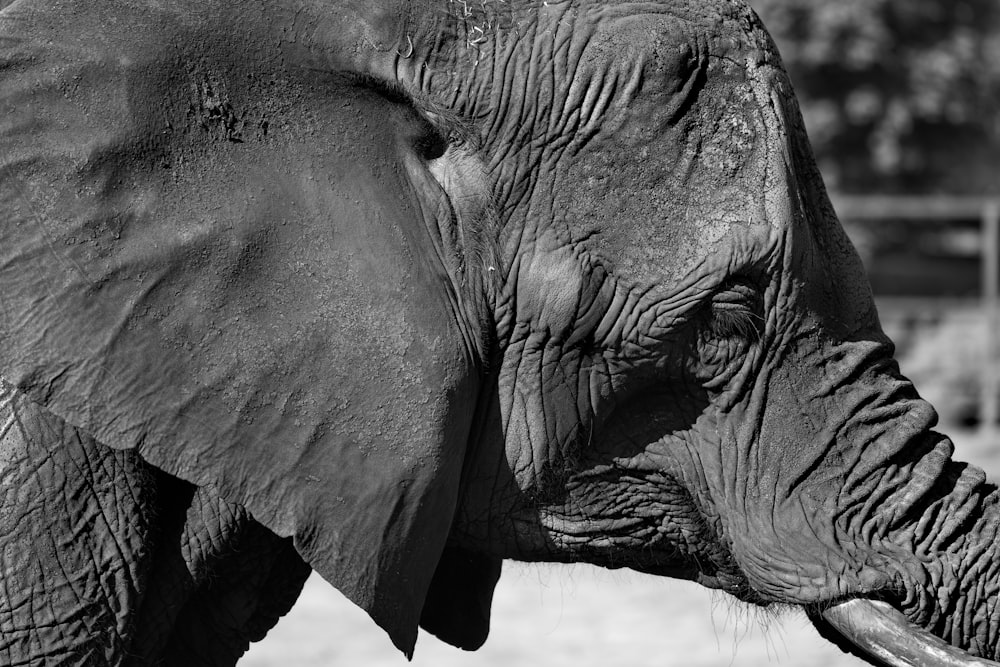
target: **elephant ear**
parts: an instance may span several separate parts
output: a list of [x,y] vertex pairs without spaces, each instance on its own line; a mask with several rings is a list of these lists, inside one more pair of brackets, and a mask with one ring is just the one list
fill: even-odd
[[435,222],[421,209],[420,164],[396,138],[407,116],[378,95],[333,74],[289,63],[280,43],[295,27],[255,3],[149,3],[152,7],[18,0],[0,14],[0,374],[49,410],[113,448],[135,448],[147,462],[242,505],[278,535],[289,536],[309,564],[373,617],[403,651],[412,653],[421,612],[450,527],[477,388],[475,358],[455,310],[461,301],[440,258],[447,255]]
[[447,546],[437,566],[422,612],[420,623],[422,628],[454,646],[467,650],[475,650],[482,646],[488,635],[493,594],[501,572],[502,560],[489,555],[472,552],[453,546]]

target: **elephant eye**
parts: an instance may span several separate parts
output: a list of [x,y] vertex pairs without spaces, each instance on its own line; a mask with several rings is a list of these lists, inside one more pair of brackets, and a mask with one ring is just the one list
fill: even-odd
[[384,80],[367,73],[355,73],[348,76],[356,86],[375,92],[388,102],[407,109],[409,113],[407,121],[411,124],[408,130],[410,143],[418,156],[427,161],[438,159],[445,153],[452,141],[448,133],[442,130],[439,114],[429,113],[419,101],[398,82]]
[[709,326],[715,335],[724,338],[739,338],[751,340],[759,340],[764,324],[762,298],[759,290],[748,281],[743,279],[731,279],[722,285],[712,297],[709,309]]
[[413,145],[418,155],[423,159],[428,161],[437,159],[444,155],[449,145],[449,140],[436,128],[428,122],[425,128],[414,140]]

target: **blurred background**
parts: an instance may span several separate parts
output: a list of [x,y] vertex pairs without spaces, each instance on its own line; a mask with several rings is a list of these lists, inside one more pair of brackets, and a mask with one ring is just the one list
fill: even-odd
[[[943,429],[954,437],[959,457],[984,466],[993,480],[1000,480],[1000,441],[997,437],[1000,317],[997,308],[1000,184],[1000,1],[989,0],[750,0],[777,42],[794,85],[817,158],[836,207],[869,272],[884,327],[896,343],[900,367],[939,410]],[[626,665],[630,667],[803,665],[861,666],[818,637],[798,611],[758,611],[689,583],[579,566],[507,564],[496,594],[491,640],[477,653],[464,653],[422,634],[414,662],[418,666],[457,667]],[[361,611],[314,575],[294,611],[244,658],[248,666],[405,665],[405,659]]]

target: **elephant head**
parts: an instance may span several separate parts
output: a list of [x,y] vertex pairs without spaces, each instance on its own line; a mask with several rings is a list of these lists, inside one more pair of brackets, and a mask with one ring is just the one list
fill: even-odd
[[[240,527],[245,552],[266,541],[270,560],[300,574],[298,556],[368,612],[402,650],[412,653],[418,625],[465,649],[484,642],[501,559],[581,561],[694,580],[753,604],[799,604],[831,640],[866,642],[876,661],[935,636],[973,656],[996,657],[1000,644],[996,491],[977,468],[953,461],[950,440],[932,431],[936,415],[896,368],[860,264],[828,201],[779,55],[754,14],[739,1],[293,0],[261,3],[16,0],[0,12],[0,366],[10,418],[34,445],[2,456],[5,476],[43,468],[70,439],[91,459],[113,460],[128,484],[154,477],[153,491],[126,494],[131,540],[95,542],[116,561],[144,558],[106,597],[118,598],[104,660],[121,662],[162,585],[150,544],[165,544],[170,503],[214,502],[209,542]],[[59,563],[69,586],[89,579],[60,560],[68,539],[29,562],[5,556],[6,590]],[[63,636],[104,632],[85,606],[48,603],[47,617]],[[851,634],[862,613],[905,629],[902,648]],[[0,504],[12,540],[45,520],[39,511],[17,523],[25,499],[9,492]],[[265,577],[238,596],[292,598],[296,584]],[[4,599],[3,634],[38,622]],[[274,613],[234,630],[239,644],[266,632]],[[23,641],[20,659],[61,651]],[[87,501],[74,494],[58,506],[82,513]],[[235,661],[238,648],[210,664]]]

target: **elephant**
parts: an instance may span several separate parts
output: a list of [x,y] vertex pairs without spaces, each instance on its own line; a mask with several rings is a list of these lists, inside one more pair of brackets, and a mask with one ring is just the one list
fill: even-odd
[[900,372],[879,321],[863,269],[832,208],[777,50],[757,17],[741,0],[269,0],[239,3],[210,0],[17,0],[0,4],[0,405],[1,661],[7,664],[231,665],[288,610],[312,569],[364,610],[402,652],[412,656],[419,627],[464,650],[483,645],[503,560],[579,562],[692,580],[752,605],[801,607],[826,639],[874,664],[928,664],[944,654],[955,664],[988,664],[1000,651],[998,493],[979,468],[954,460],[951,440],[934,430],[937,415]]

